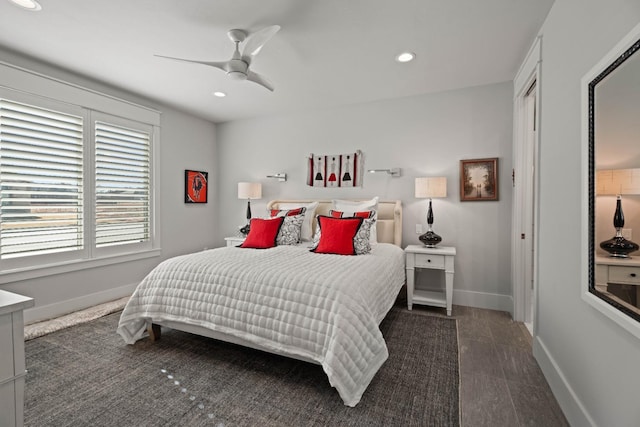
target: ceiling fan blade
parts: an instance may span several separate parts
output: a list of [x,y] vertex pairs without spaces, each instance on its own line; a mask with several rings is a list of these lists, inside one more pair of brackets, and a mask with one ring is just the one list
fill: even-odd
[[161,55],[154,55],[154,56],[162,58],[170,59],[184,62],[195,63],[211,66],[217,68],[226,72],[227,70],[228,61],[221,62],[209,61],[204,61],[187,59],[167,56]]
[[281,27],[278,25],[274,25],[272,26],[266,27],[256,32],[251,34],[246,41],[243,50],[242,59],[249,64],[255,55],[257,55],[269,39],[279,31]]
[[262,76],[252,71],[249,71],[247,75],[247,80],[251,81],[260,85],[273,92],[274,91],[274,87],[272,83],[268,80]]

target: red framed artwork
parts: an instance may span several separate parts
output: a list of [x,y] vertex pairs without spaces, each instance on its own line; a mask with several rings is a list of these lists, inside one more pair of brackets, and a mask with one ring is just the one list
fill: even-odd
[[185,203],[207,203],[208,191],[208,172],[185,170]]

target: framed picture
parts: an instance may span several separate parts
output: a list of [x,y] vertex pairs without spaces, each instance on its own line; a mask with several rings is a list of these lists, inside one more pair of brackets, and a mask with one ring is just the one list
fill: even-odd
[[488,158],[484,159],[460,160],[460,201],[498,201],[498,158]]
[[185,203],[207,203],[208,193],[208,172],[185,170]]

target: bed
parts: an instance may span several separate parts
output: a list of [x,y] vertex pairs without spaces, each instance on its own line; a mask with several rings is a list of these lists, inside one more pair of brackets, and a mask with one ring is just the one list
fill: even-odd
[[[129,345],[147,336],[158,340],[162,326],[233,343],[322,365],[331,385],[336,388],[345,405],[355,406],[380,367],[389,356],[379,325],[393,305],[400,289],[405,282],[404,255],[401,248],[402,210],[400,201],[380,202],[376,201],[376,241],[368,254],[352,256],[314,253],[310,251],[311,241],[296,245],[280,245],[267,249],[249,249],[237,247],[225,247],[172,258],[160,263],[137,287],[122,313],[117,331]],[[276,200],[268,204],[268,210],[311,204],[312,200]],[[335,206],[334,201],[318,201],[314,216],[326,217]],[[318,222],[313,220],[311,232],[315,234]]]

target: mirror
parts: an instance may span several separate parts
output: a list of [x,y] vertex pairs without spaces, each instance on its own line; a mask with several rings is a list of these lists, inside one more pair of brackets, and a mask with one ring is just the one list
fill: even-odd
[[589,183],[589,292],[635,320],[640,321],[640,252],[638,244],[640,239],[640,42],[637,38],[632,44],[610,63],[605,65],[600,73],[588,83]]

